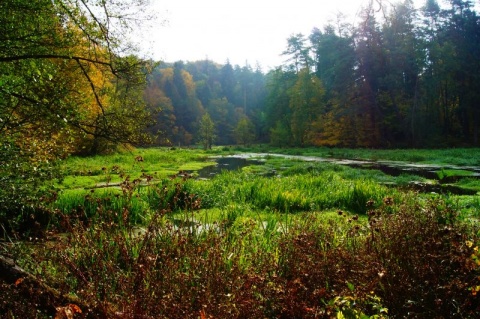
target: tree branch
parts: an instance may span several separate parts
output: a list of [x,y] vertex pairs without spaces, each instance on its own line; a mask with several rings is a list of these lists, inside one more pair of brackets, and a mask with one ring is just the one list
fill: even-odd
[[27,54],[29,55],[8,56],[4,57],[0,57],[0,62],[11,62],[30,59],[53,59],[72,60],[88,62],[95,64],[105,65],[111,67],[113,63],[104,61],[79,56],[58,55],[54,54]]
[[90,76],[85,68],[81,63],[80,60],[76,60],[84,75],[86,79],[87,79],[89,83],[96,100],[97,103],[101,110],[103,115],[105,115],[105,109],[97,93],[96,88]]
[[[115,315],[109,313],[103,308],[101,306],[88,304],[76,296],[64,294],[53,288],[18,266],[13,259],[0,255],[0,279],[4,280],[8,283],[14,283],[18,289],[22,289],[31,294],[40,292],[51,297],[51,301],[56,305],[73,304],[77,306],[82,310],[84,317],[90,318],[98,316],[102,317],[107,316],[115,317]],[[46,303],[37,305],[37,307],[48,309],[54,305]]]

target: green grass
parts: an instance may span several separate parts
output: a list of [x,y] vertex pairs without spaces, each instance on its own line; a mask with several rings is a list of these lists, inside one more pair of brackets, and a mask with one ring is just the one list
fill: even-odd
[[272,148],[265,146],[256,146],[258,147],[244,148],[240,150],[247,152],[266,152],[293,155],[316,156],[329,158],[346,159],[380,160],[393,161],[401,161],[419,163],[444,164],[466,166],[478,166],[480,163],[480,148],[463,148],[441,149],[356,149],[334,148],[321,147],[311,148]]
[[[364,214],[368,209],[365,204],[371,201],[380,206],[384,198],[390,197],[395,201],[403,200],[404,196],[391,185],[404,186],[413,181],[426,181],[418,176],[406,174],[394,177],[377,170],[352,168],[335,164],[319,162],[306,162],[270,156],[266,156],[264,165],[254,165],[244,168],[242,172],[225,172],[210,180],[188,180],[182,187],[182,193],[200,197],[202,208],[211,212],[213,220],[232,219],[233,211],[227,212],[232,206],[243,211],[241,215],[249,218],[261,216],[266,221],[270,214],[324,211],[340,209],[356,214]],[[190,203],[174,202],[176,181],[167,182],[169,177],[183,170],[194,171],[213,163],[206,160],[208,156],[234,152],[230,149],[218,149],[207,152],[200,150],[180,149],[176,150],[164,149],[140,149],[127,153],[89,158],[71,158],[64,162],[65,171],[69,173],[58,186],[62,191],[56,207],[65,212],[69,211],[85,202],[84,197],[91,196],[92,188],[104,184],[117,185],[127,178],[131,182],[140,177],[145,183],[146,175],[152,178],[147,185],[138,184],[128,191],[130,195],[125,199],[119,187],[108,190],[95,189],[94,194],[98,197],[107,197],[112,202],[111,207],[121,207],[129,198],[133,198],[131,210],[135,220],[142,220],[159,209],[181,209]],[[463,179],[458,183],[463,187],[476,189],[478,181],[474,179]],[[442,176],[463,175],[467,171],[455,170],[441,170]],[[306,152],[321,152],[333,150],[323,149],[305,149]],[[91,205],[86,205],[91,211],[86,216],[93,216],[96,208]],[[356,153],[367,151],[345,150],[336,151]],[[470,205],[465,210],[469,210],[471,215],[474,206]],[[397,151],[378,151],[392,154]],[[142,161],[134,160],[140,156]]]
[[280,172],[278,177],[265,177],[245,172],[225,172],[209,181],[189,181],[186,185],[190,192],[198,194],[202,201],[203,206],[208,208],[225,207],[233,203],[239,205],[249,205],[259,210],[268,210],[272,212],[291,213],[309,211],[319,211],[333,209],[343,209],[362,214],[366,212],[366,203],[371,200],[380,204],[384,198],[389,196],[399,198],[399,194],[394,190],[378,184],[374,179],[368,178],[364,175],[354,176],[351,170],[342,168],[335,172],[337,166],[321,163],[314,163],[307,167],[302,163]]
[[[264,163],[238,171],[224,172],[209,180],[199,180],[173,175],[182,170],[199,168],[211,164],[205,159],[210,155],[230,153],[235,151],[228,148],[214,151],[153,149],[93,158],[71,158],[63,163],[68,174],[60,185],[58,197],[51,207],[55,217],[52,224],[65,235],[41,256],[28,251],[20,259],[26,268],[47,280],[55,278],[54,283],[92,305],[109,306],[95,310],[107,317],[111,306],[126,316],[178,318],[214,317],[219,318],[285,318],[326,317],[349,313],[364,318],[373,318],[387,308],[392,316],[404,317],[409,313],[421,313],[428,317],[452,316],[462,309],[468,318],[480,312],[469,307],[475,299],[471,290],[480,285],[475,257],[480,258],[472,246],[480,243],[478,237],[480,202],[476,196],[455,196],[407,192],[383,184],[406,185],[410,180],[423,180],[413,175],[389,176],[377,170],[363,170],[328,163],[300,161],[267,156]],[[95,184],[123,182],[115,187],[97,188]],[[473,187],[478,183],[472,178],[465,178],[464,183]],[[341,150],[347,156],[355,151]],[[274,176],[265,177],[270,171],[275,171]],[[321,148],[318,152],[332,151]]]
[[[217,149],[207,152],[196,149],[139,149],[126,153],[88,158],[71,158],[63,163],[65,171],[69,173],[57,186],[59,190],[58,198],[53,207],[63,213],[86,220],[97,218],[100,212],[111,211],[116,212],[117,220],[124,218],[139,225],[147,225],[152,216],[161,211],[168,211],[168,218],[172,223],[183,220],[204,225],[220,224],[224,227],[238,227],[248,221],[254,221],[261,228],[271,229],[274,225],[285,228],[305,213],[327,215],[338,210],[346,212],[343,216],[364,215],[368,210],[383,206],[384,198],[391,198],[394,203],[421,201],[430,198],[428,194],[411,194],[398,190],[394,186],[406,187],[412,181],[425,182],[424,178],[413,175],[390,176],[378,170],[353,168],[324,162],[307,162],[271,156],[264,158],[265,164],[248,166],[239,172],[225,172],[210,180],[199,180],[189,179],[184,182],[180,178],[170,179],[181,170],[196,170],[213,163],[207,160],[208,156],[234,153],[231,149]],[[455,207],[466,221],[478,217],[480,203],[471,196],[448,196],[449,200],[456,203]],[[479,190],[480,182],[476,179],[466,177],[456,183],[461,187]],[[198,198],[201,209],[192,214],[188,211]],[[103,184],[118,185],[125,180],[129,182],[125,185],[106,188],[96,188]],[[449,175],[462,174],[463,171],[443,170],[443,174]],[[135,183],[136,178],[142,179],[142,183]],[[146,181],[146,176],[151,176],[152,180]],[[136,161],[139,155],[143,161]],[[393,212],[396,208],[388,207]],[[374,204],[367,207],[367,203]]]
[[460,180],[455,184],[468,189],[477,190],[479,193],[480,191],[480,179],[476,178],[464,178]]
[[473,174],[473,172],[464,170],[454,169],[442,169],[439,171],[437,171],[437,174],[440,180],[453,177],[465,177],[472,176]]
[[124,180],[127,176],[132,180],[148,176],[152,176],[155,180],[160,180],[176,174],[180,171],[193,170],[197,170],[214,163],[206,159],[213,153],[207,153],[201,150],[189,149],[179,149],[171,150],[167,148],[153,148],[149,149],[137,149],[127,152],[105,156],[83,157],[72,157],[62,162],[61,169],[65,176],[62,180],[58,181],[55,186],[61,189],[84,188],[90,188],[100,184],[109,183],[118,183]]

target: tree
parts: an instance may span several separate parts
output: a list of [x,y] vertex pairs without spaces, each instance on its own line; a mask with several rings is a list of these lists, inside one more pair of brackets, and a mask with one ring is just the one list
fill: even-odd
[[229,102],[233,103],[235,99],[235,91],[236,81],[233,68],[229,61],[227,61],[227,63],[221,68],[220,73],[220,78],[219,80],[221,87],[223,95]]
[[245,145],[247,145],[251,143],[255,138],[254,127],[252,123],[248,117],[247,116],[243,116],[238,122],[236,128],[235,126],[234,135],[236,140],[238,144]]
[[454,62],[454,68],[451,74],[454,85],[454,89],[453,94],[457,100],[458,108],[455,113],[462,131],[457,133],[464,140],[478,146],[479,140],[480,110],[478,106],[478,101],[480,98],[480,31],[480,19],[472,9],[473,5],[471,1],[457,0],[450,0],[451,8],[447,13],[449,18],[445,27],[445,42],[451,44],[455,55],[450,57]]
[[172,145],[172,133],[174,130],[176,118],[175,119],[174,111],[171,99],[167,97],[165,93],[161,88],[162,75],[159,69],[155,68],[149,76],[147,86],[144,92],[144,99],[148,107],[154,115],[155,124],[149,127],[148,130],[155,139],[153,143],[157,145]]
[[347,97],[352,88],[352,83],[354,79],[355,55],[353,38],[350,36],[340,36],[335,33],[333,26],[327,25],[323,33],[318,29],[314,29],[309,37],[311,42],[312,48],[315,54],[315,73],[322,82],[327,92],[327,99],[336,95],[344,97]]
[[[107,111],[120,83],[125,87],[126,81],[118,79],[128,79],[131,93],[133,82],[141,93],[140,79],[145,76],[146,65],[143,61],[126,57],[129,47],[121,33],[129,24],[130,14],[143,8],[145,1],[141,0],[109,1],[95,1],[91,2],[66,0],[60,1],[41,0],[37,1],[7,0],[0,5],[0,23],[3,29],[0,38],[0,81],[2,85],[0,91],[0,113],[3,119],[1,129],[3,134],[31,135],[37,126],[41,125],[46,134],[36,136],[40,140],[49,139],[59,132],[63,134],[86,135],[108,139],[114,142],[138,142],[139,135],[135,133],[131,135],[125,134],[128,130],[115,131],[115,126],[106,122],[118,120],[120,113],[110,116],[118,107]],[[87,112],[103,115],[101,119],[92,121],[85,121]],[[145,113],[136,122],[142,123]],[[123,106],[129,108],[128,104],[123,101]],[[133,112],[128,116],[141,113]],[[60,149],[69,148],[61,145]],[[94,10],[97,6],[102,10]]]
[[415,9],[411,0],[406,0],[401,3],[396,4],[391,14],[387,16],[382,31],[384,39],[383,43],[385,60],[385,73],[381,79],[381,92],[376,96],[383,115],[383,141],[389,144],[400,143],[415,143],[415,127],[417,102],[415,98],[418,93],[419,76],[421,68],[420,64],[423,59],[420,40],[416,35],[416,29],[415,25],[417,18]]
[[382,79],[385,74],[385,58],[383,44],[383,36],[376,18],[373,0],[369,4],[362,12],[362,21],[358,26],[355,39],[357,59],[358,66],[355,75],[358,80],[355,95],[353,102],[355,106],[358,124],[358,145],[365,147],[380,146],[382,143],[382,128],[383,114],[377,99],[377,95],[382,89]]
[[285,121],[278,120],[275,124],[275,126],[270,129],[270,143],[275,146],[286,147],[284,146],[288,146],[291,144],[291,140],[292,132],[291,134],[289,123],[285,123]]
[[202,117],[200,122],[199,135],[200,142],[202,143],[205,150],[213,148],[212,147],[212,145],[215,139],[215,126],[209,114],[206,112]]
[[306,67],[299,72],[297,81],[293,87],[288,92],[290,98],[289,105],[292,111],[291,122],[291,129],[295,145],[302,146],[310,143],[309,136],[312,132],[312,125],[324,111],[324,97],[325,91],[321,82],[315,75],[310,74]]
[[292,141],[290,126],[292,111],[289,105],[290,100],[289,91],[296,81],[296,74],[292,71],[285,71],[280,68],[277,68],[267,74],[267,82],[266,87],[268,91],[265,102],[265,110],[266,126],[269,128],[270,142],[275,144],[280,143],[284,146],[290,145]]
[[172,143],[180,145],[188,145],[192,142],[193,136],[197,133],[198,127],[198,123],[204,111],[202,104],[196,95],[196,85],[191,74],[185,70],[185,66],[182,61],[174,63],[173,67],[169,66],[159,66],[155,71],[156,77],[155,81],[150,84],[156,86],[165,94],[171,104],[173,115],[168,119],[173,121],[174,127],[167,133]]
[[218,144],[224,145],[233,143],[234,141],[232,134],[235,122],[234,121],[234,108],[233,104],[228,101],[225,97],[222,98],[212,99],[206,107],[206,109],[211,116],[217,130],[218,135],[216,140]]
[[425,54],[425,60],[421,80],[423,92],[421,102],[420,117],[417,131],[419,136],[426,140],[434,141],[436,146],[440,141],[446,145],[455,145],[461,143],[476,145],[478,141],[479,112],[476,101],[479,97],[479,83],[478,74],[480,66],[479,62],[480,52],[480,26],[479,19],[470,1],[455,0],[449,1],[450,8],[441,10],[437,1],[429,0],[422,9],[423,21],[421,29]]
[[292,62],[292,65],[297,74],[301,69],[306,68],[310,70],[310,67],[312,63],[312,60],[310,56],[310,48],[306,46],[306,40],[303,34],[299,33],[291,36],[287,39],[287,49],[281,54],[289,57],[288,61]]
[[89,141],[101,139],[117,143],[139,142],[143,135],[139,133],[150,116],[143,106],[141,95],[148,64],[129,55],[134,52],[126,41],[126,31],[130,30],[133,14],[139,22],[142,18],[138,13],[147,5],[145,0],[104,1],[44,0],[5,0],[0,2],[0,147],[9,155],[1,157],[0,174],[0,224],[19,221],[26,216],[36,216],[38,203],[35,199],[41,189],[42,181],[51,177],[54,172],[52,166],[55,160],[77,151]]
[[[351,102],[356,85],[355,80],[356,55],[355,53],[353,37],[343,31],[343,35],[338,35],[332,25],[326,25],[323,32],[318,29],[313,29],[310,39],[315,56],[316,74],[321,81],[325,89],[325,102],[324,113],[313,122],[312,127],[311,141],[314,145],[345,146],[351,147],[355,146],[355,136],[357,135],[355,131],[356,109]],[[344,25],[344,23],[339,22],[339,24]]]
[[266,133],[262,131],[265,125],[264,120],[265,120],[262,114],[265,98],[265,78],[261,70],[260,66],[257,65],[256,69],[254,71],[250,65],[247,64],[243,67],[235,67],[235,78],[237,79],[237,83],[235,93],[235,105],[242,108],[243,112],[249,117],[256,130],[256,136],[260,138],[265,138]]

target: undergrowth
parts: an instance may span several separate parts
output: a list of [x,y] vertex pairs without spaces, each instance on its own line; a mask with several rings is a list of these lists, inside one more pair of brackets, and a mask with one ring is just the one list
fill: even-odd
[[[82,316],[113,318],[312,318],[405,318],[472,318],[480,315],[480,305],[476,295],[480,288],[479,272],[480,268],[477,231],[458,222],[456,213],[451,206],[438,199],[420,205],[412,201],[397,202],[390,196],[377,201],[369,199],[365,204],[366,218],[339,210],[334,218],[327,218],[313,211],[296,214],[296,218],[263,220],[250,217],[244,219],[234,206],[228,207],[223,219],[208,226],[194,223],[201,202],[198,194],[188,193],[185,179],[167,186],[154,186],[159,206],[142,226],[129,216],[131,205],[113,207],[102,201],[95,202],[98,217],[80,218],[80,214],[56,211],[59,230],[67,234],[41,255],[36,251],[36,262],[23,262],[25,266],[40,279],[47,280],[61,292],[75,295],[92,309],[82,309]],[[184,225],[175,224],[170,217],[174,210],[184,215]],[[134,198],[135,187],[130,187],[123,196]]]
[[[413,193],[403,193],[378,184],[366,176],[330,166],[314,165],[293,165],[275,177],[268,178],[244,172],[226,172],[209,181],[195,180],[187,172],[161,179],[145,172],[138,179],[125,175],[124,180],[108,190],[97,189],[65,191],[40,203],[44,211],[49,213],[50,225],[39,238],[19,245],[13,242],[2,244],[2,254],[10,256],[37,278],[65,295],[75,296],[85,306],[71,318],[413,318],[475,318],[480,316],[480,263],[478,223],[458,214],[463,206],[446,196],[418,196]],[[20,281],[8,285],[0,283],[8,292],[3,295],[0,310],[8,318],[48,318],[60,316],[58,309],[76,306],[61,304]],[[21,302],[27,295],[30,303]],[[476,200],[468,205],[479,206]]]

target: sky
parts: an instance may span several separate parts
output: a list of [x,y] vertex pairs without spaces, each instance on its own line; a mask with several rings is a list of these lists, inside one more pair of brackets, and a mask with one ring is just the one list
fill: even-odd
[[[280,54],[285,50],[289,36],[299,33],[308,36],[315,26],[320,29],[330,21],[335,22],[337,14],[340,12],[346,15],[346,21],[353,23],[360,9],[369,0],[296,0],[292,1],[244,0],[151,0],[153,8],[157,15],[157,20],[148,32],[143,33],[141,37],[142,46],[147,55],[158,61],[174,62],[179,60],[192,61],[208,59],[223,64],[228,60],[232,65],[245,66],[247,63],[253,67],[259,64],[264,72],[282,64],[287,59]],[[415,0],[416,5],[423,5],[424,0]]]

